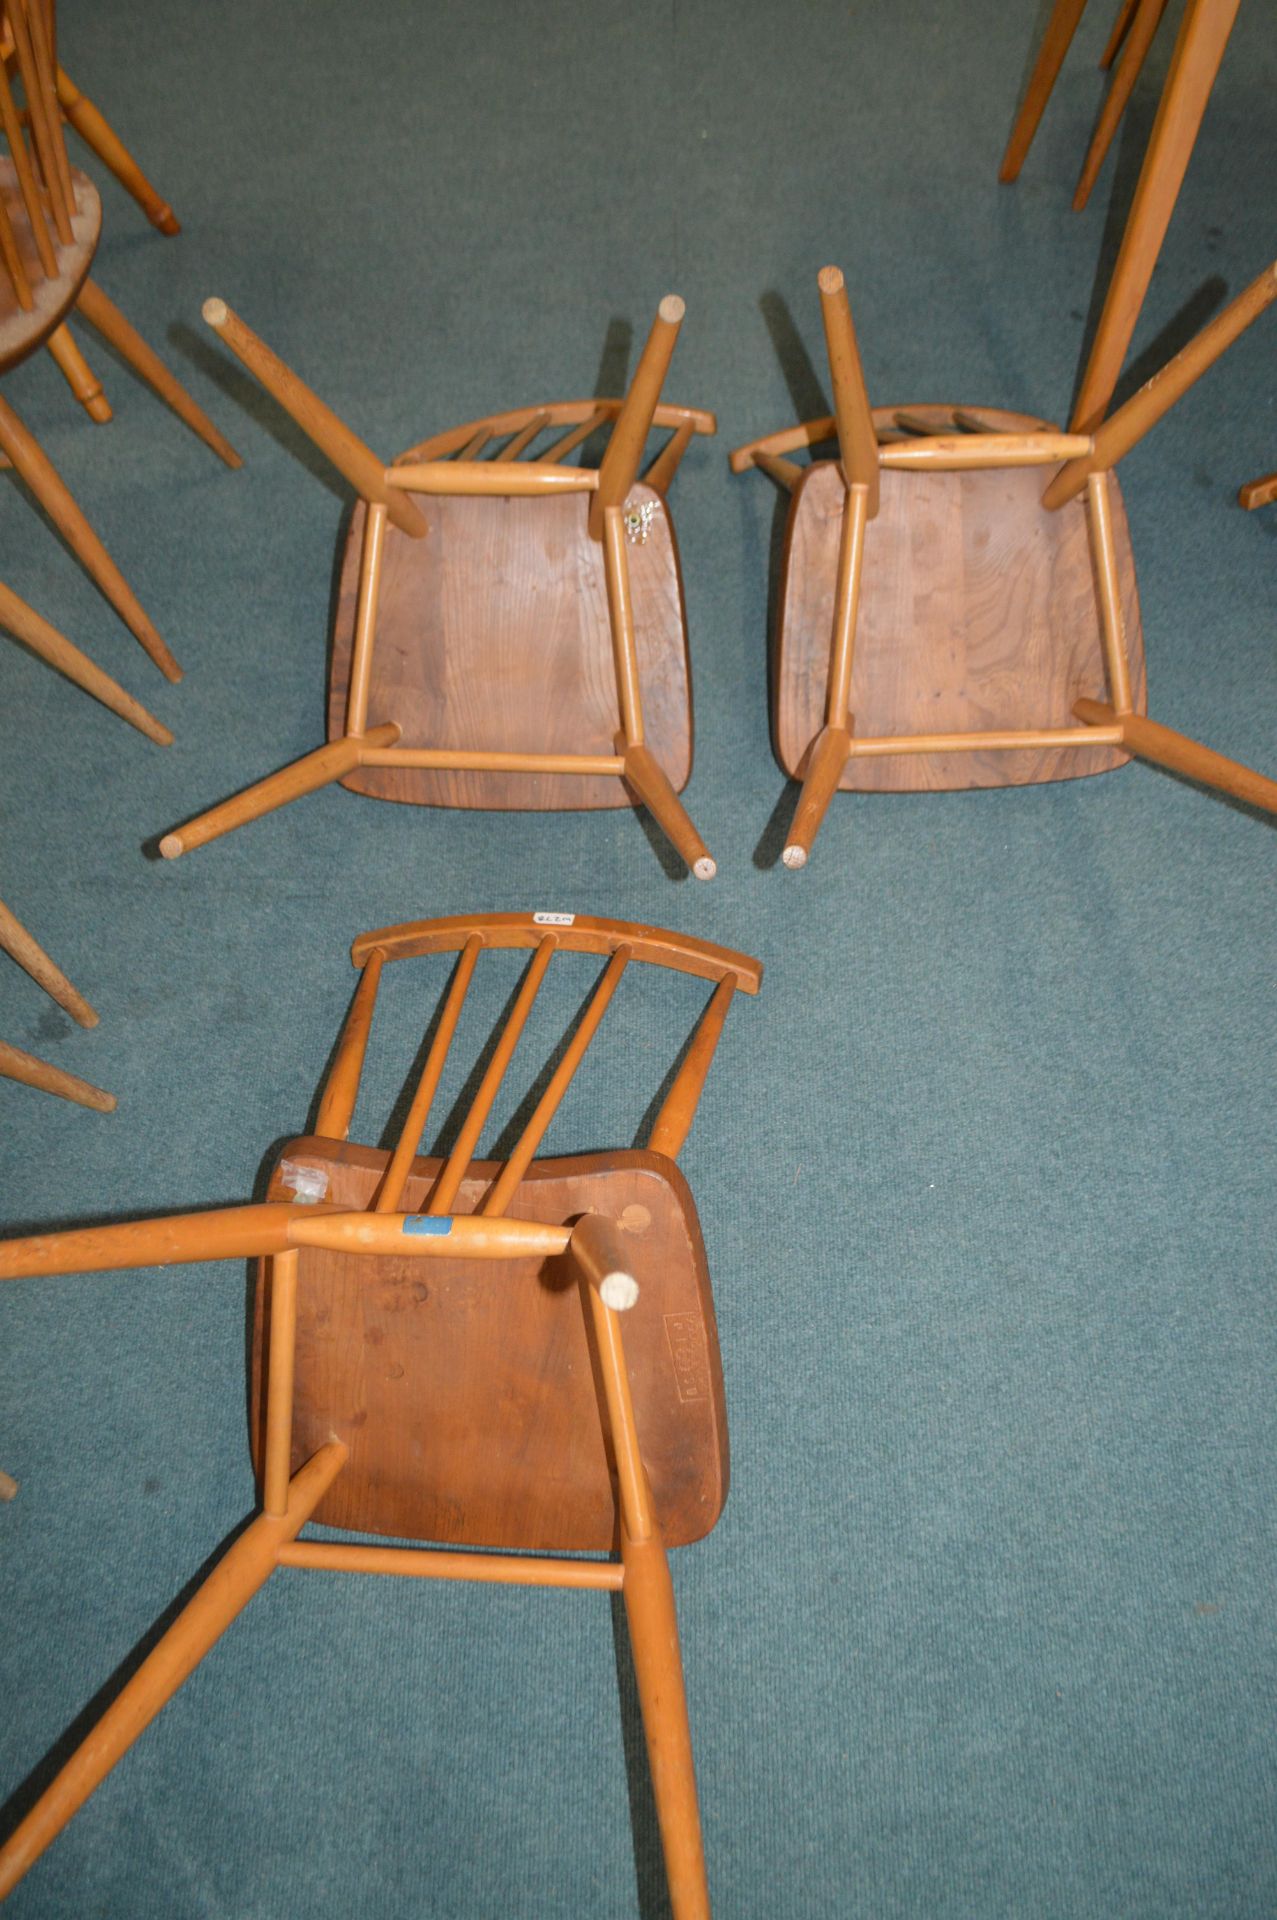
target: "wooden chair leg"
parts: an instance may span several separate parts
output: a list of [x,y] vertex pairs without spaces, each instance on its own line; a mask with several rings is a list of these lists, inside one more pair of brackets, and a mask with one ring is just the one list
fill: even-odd
[[666,1554],[658,1533],[642,1541],[632,1541],[623,1529],[621,1543],[624,1582],[622,1591],[632,1649],[650,1770],[669,1887],[671,1908],[676,1920],[709,1920],[710,1906],[674,1595]]
[[1131,26],[1139,0],[1121,0],[1109,38],[1102,53],[1099,64],[1102,70],[1108,70],[1119,53]]
[[55,75],[58,101],[69,123],[139,205],[150,222],[162,233],[172,236],[180,233],[180,226],[171,207],[159,194],[92,101],[82,94],[59,65]]
[[91,1028],[98,1024],[99,1016],[7,906],[0,899],[0,947],[22,967],[52,999],[82,1027]]
[[77,309],[121,355],[134,370],[200,439],[231,469],[242,467],[242,459],[170,370],[114,304],[93,281],[85,280],[77,299]]
[[0,398],[0,447],[100,589],[164,675],[174,683],[182,678],[181,669],[42,448],[6,401]]
[[1074,432],[1093,432],[1108,408],[1148,288],[1218,69],[1234,24],[1240,0],[1188,0],[1120,248],[1084,374],[1071,426]]
[[697,879],[710,881],[717,873],[716,863],[660,764],[645,745],[631,744],[625,750],[623,776]]
[[1256,479],[1242,486],[1239,492],[1239,505],[1248,510],[1254,510],[1277,500],[1277,471]]
[[1110,705],[1084,698],[1074,703],[1074,714],[1089,725],[1121,725],[1123,747],[1128,752],[1228,794],[1261,810],[1277,814],[1277,781],[1239,763],[1170,728],[1136,714],[1120,714]]
[[851,735],[847,728],[826,725],[817,737],[809,752],[806,776],[782,856],[783,864],[792,870],[801,869],[807,862],[812,846],[833,794],[837,788],[851,748]]
[[999,180],[1013,182],[1018,176],[1086,4],[1086,0],[1055,0],[1021,107],[1014,123],[999,170]]
[[174,735],[156,718],[78,648],[2,582],[0,585],[0,625],[18,637],[30,650],[157,744],[170,745]]
[[96,423],[107,423],[113,418],[112,409],[101,384],[67,327],[63,322],[49,337],[46,344],[50,353],[77,399]]
[[98,1111],[113,1111],[117,1104],[115,1096],[10,1044],[0,1041],[0,1076]]
[[346,736],[312,752],[164,836],[159,845],[163,857],[171,860],[279,807],[338,780],[359,765],[364,748],[394,745],[401,733],[398,724],[391,722],[371,729],[359,738]]
[[331,1441],[321,1448],[292,1479],[285,1511],[279,1515],[260,1514],[226,1553],[0,1851],[0,1901],[7,1896],[159,1712],[274,1571],[280,1546],[294,1539],[340,1471],[348,1451],[340,1441]]
[[1083,211],[1088,201],[1167,5],[1167,0],[1138,0],[1137,11],[1120,60],[1105,98],[1079,177],[1072,204],[1075,211]]

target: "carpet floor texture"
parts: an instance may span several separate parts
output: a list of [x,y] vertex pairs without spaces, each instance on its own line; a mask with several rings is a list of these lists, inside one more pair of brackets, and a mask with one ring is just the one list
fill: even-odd
[[[1277,1912],[1275,1150],[1277,839],[1272,819],[1147,766],[1021,791],[836,797],[805,872],[778,861],[793,800],[770,744],[766,672],[784,510],[767,478],[728,474],[728,447],[829,407],[815,272],[844,267],[872,398],[1068,414],[1171,54],[1173,6],[1088,211],[1068,204],[1100,98],[1110,6],[1089,9],[1018,185],[995,178],[1045,0],[730,0],[479,0],[464,8],[290,0],[62,0],[60,53],[177,210],[183,233],[164,239],[73,137],[105,204],[96,276],[245,456],[230,473],[85,329],[116,419],[92,426],[44,354],[3,381],[186,669],[165,683],[9,474],[0,488],[0,575],[173,727],[157,748],[0,635],[0,893],[101,1013],[83,1032],[8,961],[0,967],[0,1034],[119,1095],[105,1117],[0,1080],[0,1232],[249,1200],[278,1142],[304,1130],[353,987],[349,942],[366,927],[463,911],[554,909],[643,920],[747,950],[766,963],[761,997],[736,1001],[682,1165],[698,1201],[715,1288],[732,1440],[732,1492],[717,1530],[673,1557],[714,1910],[727,1920],[820,1916],[1254,1917]],[[13,1920],[642,1915],[667,1911],[632,1677],[606,1597],[279,1573],[13,1894]],[[321,742],[334,562],[353,497],[202,324],[201,302],[221,295],[384,457],[496,407],[622,390],[662,294],[687,301],[667,397],[717,412],[719,437],[694,442],[673,487],[695,684],[696,760],[686,799],[720,866],[712,885],[688,879],[633,811],[490,814],[384,805],[332,787],[174,863],[155,856],[164,831]],[[20,1485],[0,1511],[0,1832],[254,1504],[245,1412],[246,1265],[235,1261],[0,1288],[0,1464]],[[1277,465],[1277,314],[1269,313],[1123,464],[1156,718],[1277,773],[1276,510],[1240,512],[1237,486]],[[1124,392],[1255,276],[1277,249],[1277,14],[1243,5],[1135,338]],[[700,982],[634,969],[547,1140],[552,1154],[633,1145],[706,997]],[[447,966],[427,961],[389,973],[353,1137],[390,1142]],[[552,980],[483,1142],[498,1152],[598,970],[580,958]],[[467,1071],[520,976],[513,953],[482,969],[428,1143],[449,1137]]]

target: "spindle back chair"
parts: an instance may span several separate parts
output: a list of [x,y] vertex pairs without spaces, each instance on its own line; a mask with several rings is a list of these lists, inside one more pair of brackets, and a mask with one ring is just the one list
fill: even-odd
[[[196,402],[89,275],[101,231],[101,202],[89,179],[68,162],[49,37],[49,18],[39,0],[3,0],[0,29],[12,54],[7,61],[0,46],[0,376],[46,344],[72,388],[94,420],[110,420],[111,408],[66,324],[73,310],[89,321],[186,424],[232,468],[240,464],[239,457]],[[181,679],[177,662],[44,451],[7,400],[0,397],[0,451],[24,481],[112,606],[168,679]],[[22,113],[10,79],[10,66],[21,84]]]
[[[664,496],[692,436],[716,430],[712,414],[661,404],[660,393],[683,317],[682,300],[664,298],[625,399],[553,403],[494,414],[430,437],[386,467],[221,300],[207,302],[204,317],[360,495],[345,547],[329,683],[328,744],[166,835],[159,846],[173,858],[333,781],[374,797],[427,805],[536,810],[620,807],[638,799],[698,879],[712,878],[716,865],[677,795],[691,774],[692,726],[685,615],[676,541]],[[598,469],[568,463],[587,439],[608,431]],[[639,480],[652,428],[669,429],[669,439]]]
[[[675,1161],[690,1128],[734,991],[757,992],[762,969],[747,956],[652,927],[557,913],[487,915],[411,923],[361,935],[352,951],[361,975],[318,1108],[316,1132],[281,1149],[264,1204],[0,1242],[0,1278],[245,1257],[259,1259],[253,1343],[252,1446],[262,1506],[0,1851],[0,1897],[16,1884],[275,1568],[305,1567],[620,1592],[626,1609],[673,1909],[679,1920],[699,1920],[710,1908],[667,1548],[708,1534],[727,1496],[727,1431],[712,1295],[694,1202]],[[664,1097],[647,1148],[540,1159],[548,1128],[630,963],[652,963],[713,982],[713,991]],[[350,1132],[383,965],[440,952],[458,956],[398,1141],[391,1152],[349,1144]],[[552,959],[569,952],[607,957],[594,992],[504,1163],[475,1160],[479,1139]],[[425,1159],[417,1152],[479,956],[496,948],[529,949],[530,961],[449,1154]],[[433,1548],[308,1541],[297,1537],[310,1518],[335,1528],[441,1542]]]
[[[739,447],[730,457],[733,472],[758,466],[791,494],[773,676],[773,730],[784,771],[804,783],[782,858],[790,869],[804,866],[834,790],[923,790],[1016,785],[1101,772],[1139,755],[1269,811],[1277,811],[1277,783],[1147,718],[1143,642],[1134,563],[1116,464],[1277,295],[1275,263],[1093,434],[1064,433],[1043,420],[979,406],[870,407],[841,271],[823,268],[818,280],[836,411]],[[828,443],[840,458],[800,465],[784,456]],[[1055,469],[1043,493],[1040,468]]]

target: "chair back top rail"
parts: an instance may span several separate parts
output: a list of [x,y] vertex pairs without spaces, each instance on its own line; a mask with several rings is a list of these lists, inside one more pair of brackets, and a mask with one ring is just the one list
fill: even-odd
[[462,950],[473,935],[484,948],[536,948],[549,932],[554,934],[559,950],[611,956],[621,945],[630,949],[631,958],[717,982],[730,975],[739,989],[751,995],[758,992],[762,976],[761,963],[740,952],[658,927],[577,914],[520,912],[454,916],[399,924],[358,935],[352,946],[352,963],[361,969],[378,949],[387,961]]
[[[493,440],[521,435],[538,417],[544,417],[538,431],[552,427],[570,428],[594,421],[591,431],[614,422],[623,405],[623,399],[592,398],[535,404],[483,416],[436,434],[397,456],[395,466],[444,459],[463,451],[484,428]],[[688,423],[696,435],[714,435],[717,430],[717,419],[713,412],[661,402],[653,413],[653,427],[675,430]],[[525,450],[535,436],[530,436],[514,457]]]

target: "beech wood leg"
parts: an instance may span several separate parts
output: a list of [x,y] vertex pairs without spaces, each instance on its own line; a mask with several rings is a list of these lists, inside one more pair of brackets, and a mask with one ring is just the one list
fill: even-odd
[[851,735],[847,728],[826,725],[809,751],[806,776],[782,856],[783,865],[796,871],[805,865],[832,796],[837,787],[851,750]]
[[69,123],[141,207],[149,221],[162,233],[172,236],[180,233],[180,226],[171,207],[158,193],[93,102],[81,93],[60,65],[56,71],[57,98]]
[[297,760],[163,837],[159,846],[163,858],[172,859],[311,792],[337,781],[360,764],[364,748],[394,745],[401,733],[398,724],[391,722],[373,728],[361,736],[345,736]]
[[92,1028],[98,1024],[99,1016],[7,906],[0,899],[0,945],[81,1027]]
[[1166,726],[1136,714],[1118,714],[1112,706],[1084,698],[1074,704],[1074,714],[1086,723],[1106,726],[1114,724],[1121,726],[1123,748],[1136,756],[1171,769],[1268,812],[1277,813],[1277,782]]
[[157,744],[171,745],[173,733],[14,592],[0,582],[0,625],[12,632],[38,656]]
[[0,397],[0,447],[99,588],[165,676],[175,682],[183,678],[179,666],[44,451],[7,402]]
[[1013,182],[1018,176],[1086,4],[1086,0],[1055,0],[1021,107],[1014,123],[999,170],[999,180]]
[[621,1548],[624,1577],[623,1592],[646,1743],[674,1920],[709,1920],[710,1906],[674,1595],[666,1554],[658,1534],[636,1542],[622,1529]]
[[1239,505],[1248,510],[1253,510],[1266,505],[1277,499],[1277,471],[1244,484],[1239,492]]
[[1105,98],[1095,130],[1084,160],[1072,203],[1075,211],[1084,211],[1167,5],[1167,0],[1138,0],[1138,9],[1120,60]]
[[6,1042],[0,1041],[0,1076],[98,1111],[113,1111],[117,1104],[115,1096]]
[[1120,49],[1132,23],[1139,0],[1121,0],[1111,33],[1103,51],[1099,64],[1104,71],[1110,68]]
[[1236,17],[1240,0],[1188,0],[1163,92],[1071,423],[1072,431],[1093,432],[1107,410],[1140,313],[1218,69]]
[[625,751],[623,776],[696,877],[701,880],[713,879],[717,871],[716,864],[660,764],[645,745],[629,745]]
[[242,458],[215,426],[203,410],[129,321],[94,282],[86,279],[77,298],[77,309],[121,355],[134,370],[179,417],[231,469],[242,467]]
[[77,399],[96,423],[107,423],[113,418],[112,410],[101,383],[88,363],[65,323],[55,329],[46,342],[49,351]]
[[232,1545],[0,1851],[0,1901],[5,1898],[174,1694],[275,1569],[279,1547],[294,1539],[332,1483],[346,1458],[347,1448],[335,1440],[321,1448],[291,1480],[285,1511],[278,1515],[260,1514]]

